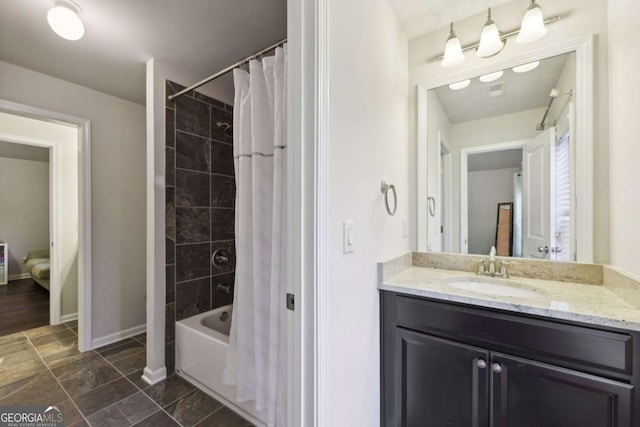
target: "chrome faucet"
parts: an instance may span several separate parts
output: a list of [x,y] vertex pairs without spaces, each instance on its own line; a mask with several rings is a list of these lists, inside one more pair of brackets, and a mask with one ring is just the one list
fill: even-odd
[[495,263],[496,259],[495,258],[496,254],[496,250],[495,246],[492,246],[489,255],[489,274],[495,275]]
[[506,267],[507,263],[503,261],[500,261],[500,267],[497,274],[496,271],[496,250],[495,246],[492,246],[490,251],[488,260],[489,262],[489,268],[486,272],[484,260],[480,260],[477,271],[477,275],[484,275],[492,277],[496,277],[498,275],[505,279],[510,278]]

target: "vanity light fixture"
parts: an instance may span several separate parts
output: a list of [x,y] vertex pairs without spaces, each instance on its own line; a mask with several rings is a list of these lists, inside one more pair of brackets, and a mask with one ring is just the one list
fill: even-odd
[[531,0],[531,4],[527,9],[523,17],[521,27],[518,35],[515,42],[521,44],[530,43],[539,40],[547,33],[541,8],[536,2],[535,0]]
[[470,85],[471,81],[472,80],[463,80],[465,81],[461,81],[454,83],[450,84],[449,86],[451,90],[460,90],[464,89]]
[[452,67],[461,64],[465,59],[464,53],[470,50],[475,49],[478,56],[484,58],[488,58],[498,54],[503,50],[507,39],[517,36],[516,42],[521,43],[529,43],[538,40],[547,33],[546,24],[558,21],[562,16],[554,16],[544,20],[541,9],[535,0],[530,0],[531,2],[522,19],[521,27],[504,33],[500,32],[497,26],[491,17],[491,8],[488,9],[488,18],[482,29],[480,41],[472,44],[461,46],[460,41],[456,35],[452,23],[449,37],[446,42],[444,54],[436,56],[433,60],[441,62],[442,67]]
[[477,50],[477,54],[479,57],[486,58],[496,55],[505,47],[505,41],[501,40],[501,35],[496,24],[492,19],[491,14],[491,7],[488,10],[488,18],[482,29],[479,45]]
[[444,56],[441,65],[444,67],[452,67],[461,64],[466,59],[462,51],[461,45],[460,41],[455,32],[453,23],[451,23],[450,30],[450,34],[446,42]]
[[81,10],[78,5],[69,0],[57,0],[54,7],[50,9],[47,15],[47,21],[54,32],[64,39],[74,41],[81,39],[83,37],[85,30],[84,26],[79,16]]
[[504,73],[502,70],[496,72],[480,76],[479,79],[481,82],[486,83],[492,82],[502,77]]
[[525,73],[533,70],[539,66],[540,62],[541,61],[534,61],[536,62],[529,63],[514,67],[511,69],[516,73]]

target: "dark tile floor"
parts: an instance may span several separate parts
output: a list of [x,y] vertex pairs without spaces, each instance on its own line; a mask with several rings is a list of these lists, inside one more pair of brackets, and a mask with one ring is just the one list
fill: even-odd
[[70,322],[62,325],[42,327],[0,337],[0,405],[64,405],[65,426],[182,426],[249,427],[253,426],[216,400],[175,375],[151,387],[140,378],[145,364],[145,338],[144,334],[109,345],[93,351],[81,353],[77,350],[77,322]]

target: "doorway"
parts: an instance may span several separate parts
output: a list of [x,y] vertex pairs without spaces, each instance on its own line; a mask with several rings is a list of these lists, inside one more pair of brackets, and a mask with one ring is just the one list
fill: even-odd
[[49,272],[50,210],[50,148],[5,142],[0,140],[0,209],[0,336],[50,324],[49,295]]
[[453,252],[453,222],[450,220],[453,207],[452,206],[452,154],[448,142],[443,139],[440,134],[440,191],[441,207],[439,215],[441,238],[441,247],[443,252]]
[[50,214],[50,235],[47,248],[32,248],[34,254],[18,254],[19,258],[49,255],[49,295],[50,303],[49,324],[54,325],[78,319],[78,346],[81,352],[88,350],[91,344],[91,294],[90,289],[91,255],[90,188],[90,142],[89,121],[44,110],[0,100],[0,140],[13,144],[44,148],[49,151],[50,166],[49,170],[50,184],[49,198]]
[[522,140],[510,142],[460,149],[460,252],[474,254],[488,254],[491,247],[495,245],[495,238],[497,218],[497,207],[499,203],[514,202],[515,197],[514,184],[514,176],[522,166],[522,149],[527,141]]
[[486,255],[497,240],[496,206],[507,203],[512,205],[512,226],[509,238],[511,244],[509,252],[502,255],[508,256],[561,261],[575,261],[575,203],[573,163],[574,156],[571,141],[571,126],[568,120],[564,120],[559,128],[549,127],[531,139],[463,149],[461,151],[460,204],[461,253],[479,254]]

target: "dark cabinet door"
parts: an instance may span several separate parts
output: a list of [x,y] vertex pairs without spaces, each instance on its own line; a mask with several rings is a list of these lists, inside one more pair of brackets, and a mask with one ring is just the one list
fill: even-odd
[[396,335],[395,355],[394,408],[393,425],[407,427],[488,427],[488,406],[489,352],[482,349],[397,328]]
[[566,369],[492,352],[491,359],[491,427],[632,427],[632,406],[633,386],[626,384]]

